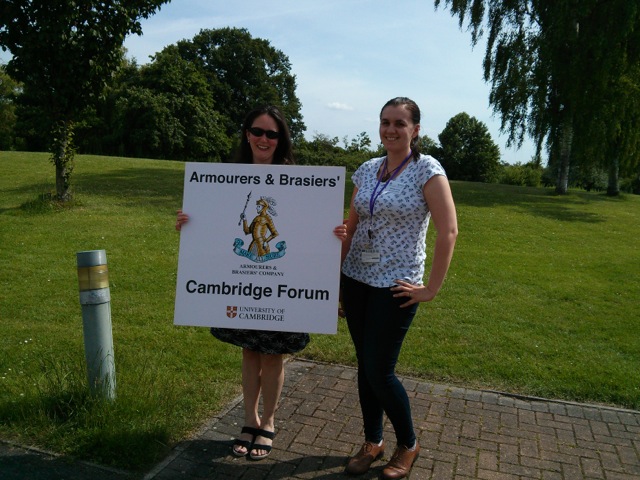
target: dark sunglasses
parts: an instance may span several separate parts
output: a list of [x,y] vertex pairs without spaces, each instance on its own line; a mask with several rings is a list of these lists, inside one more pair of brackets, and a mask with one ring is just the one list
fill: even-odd
[[260,137],[266,134],[267,138],[270,139],[275,139],[279,138],[279,132],[271,130],[265,130],[261,128],[255,127],[250,127],[248,130],[253,136]]

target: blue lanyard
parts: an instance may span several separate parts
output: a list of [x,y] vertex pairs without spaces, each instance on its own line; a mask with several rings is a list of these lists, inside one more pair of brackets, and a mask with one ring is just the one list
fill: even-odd
[[[378,178],[377,183],[371,195],[369,203],[369,207],[371,218],[370,224],[372,225],[373,221],[375,204],[378,198],[382,193],[388,184],[397,176],[404,165],[406,164],[413,154],[413,152],[410,152],[400,165],[394,169],[389,178],[382,186],[382,188],[378,191],[381,184],[381,177]],[[388,157],[385,157],[384,164],[384,171],[386,171],[386,166],[388,161]],[[370,240],[372,236],[372,231],[369,227],[368,232]]]

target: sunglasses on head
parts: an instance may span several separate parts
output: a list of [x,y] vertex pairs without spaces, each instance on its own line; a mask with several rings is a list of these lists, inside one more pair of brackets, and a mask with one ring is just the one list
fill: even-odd
[[261,128],[257,127],[250,127],[248,130],[253,136],[260,137],[266,134],[267,138],[270,139],[275,139],[279,138],[279,132],[271,130],[265,130]]

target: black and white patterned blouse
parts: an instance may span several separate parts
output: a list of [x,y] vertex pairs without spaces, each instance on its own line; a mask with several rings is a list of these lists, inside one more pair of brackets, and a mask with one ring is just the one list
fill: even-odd
[[[358,190],[353,204],[360,219],[348,253],[341,271],[349,277],[374,287],[388,287],[394,285],[394,279],[404,279],[415,284],[422,284],[424,273],[426,256],[425,243],[430,216],[430,212],[423,195],[423,188],[429,179],[436,175],[446,176],[444,169],[435,158],[422,154],[418,160],[412,159],[400,174],[388,182],[381,194],[376,197],[372,216],[370,212],[371,199],[378,182],[377,174],[385,157],[371,159],[360,166],[351,177]],[[375,263],[363,263],[362,252],[369,248],[380,254],[380,261]],[[377,188],[378,192],[385,185],[382,181]],[[371,240],[367,231],[371,230]]]

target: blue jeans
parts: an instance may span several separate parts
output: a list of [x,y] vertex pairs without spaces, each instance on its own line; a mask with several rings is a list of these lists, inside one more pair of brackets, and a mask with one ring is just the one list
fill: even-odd
[[383,412],[387,415],[394,428],[398,444],[411,448],[416,440],[411,413],[410,403],[405,389],[395,374],[395,368],[403,341],[417,310],[418,304],[399,309],[400,304],[406,302],[406,298],[394,298],[389,288],[380,288],[372,287],[342,275],[342,304],[346,317],[351,337],[355,347],[358,363],[358,390],[364,424],[365,440],[378,443],[383,439]]

